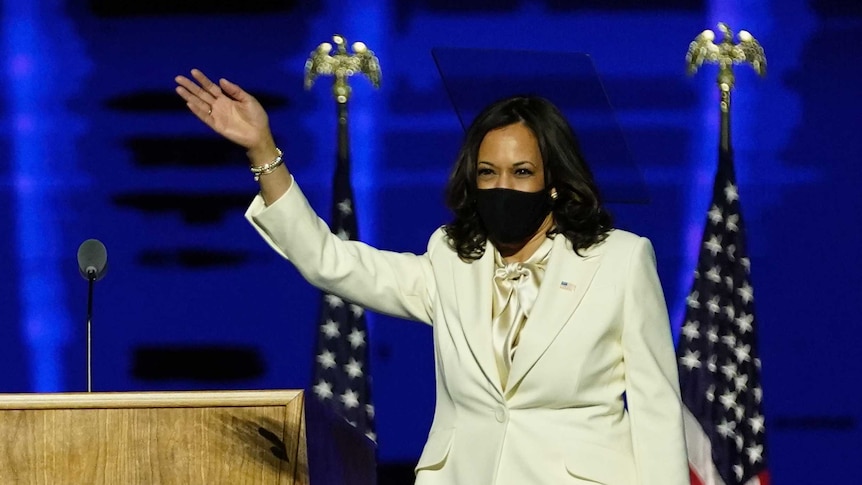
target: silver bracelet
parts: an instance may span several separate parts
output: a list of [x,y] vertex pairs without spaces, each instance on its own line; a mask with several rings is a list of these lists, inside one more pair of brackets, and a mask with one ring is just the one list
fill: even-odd
[[279,166],[283,164],[283,153],[280,149],[276,148],[277,154],[276,158],[272,161],[259,167],[251,166],[250,169],[254,176],[255,182],[259,182],[260,176],[269,174],[274,172]]

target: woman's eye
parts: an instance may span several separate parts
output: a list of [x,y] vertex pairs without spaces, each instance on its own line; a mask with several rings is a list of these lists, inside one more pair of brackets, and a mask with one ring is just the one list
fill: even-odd
[[528,176],[533,174],[533,173],[530,169],[522,168],[521,169],[517,169],[515,173],[520,176]]
[[480,176],[484,176],[492,174],[493,172],[491,169],[487,168],[481,168],[479,169],[478,170],[478,175]]

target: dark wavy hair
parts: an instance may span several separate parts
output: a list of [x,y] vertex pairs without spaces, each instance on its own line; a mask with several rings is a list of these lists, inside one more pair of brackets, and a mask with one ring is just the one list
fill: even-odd
[[532,96],[516,96],[497,101],[486,108],[479,114],[468,129],[447,186],[446,204],[454,214],[454,220],[443,227],[449,243],[463,261],[473,261],[483,256],[488,235],[477,210],[475,195],[477,188],[477,160],[479,147],[487,132],[522,122],[535,135],[543,161],[546,188],[555,188],[557,196],[552,201],[554,226],[548,233],[549,238],[560,233],[571,242],[576,253],[603,241],[612,227],[612,218],[603,206],[591,172],[585,162],[573,130],[557,107],[544,98]]

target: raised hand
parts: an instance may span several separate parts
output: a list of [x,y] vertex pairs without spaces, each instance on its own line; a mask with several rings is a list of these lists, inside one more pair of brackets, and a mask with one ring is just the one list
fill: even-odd
[[237,85],[223,78],[217,84],[213,82],[199,70],[194,69],[190,72],[193,80],[181,75],[174,78],[177,84],[176,91],[185,101],[190,110],[202,121],[225,138],[246,148],[251,156],[255,153],[259,153],[265,158],[276,149],[272,138],[267,113],[256,99]]
[[[265,167],[274,162],[279,152],[272,137],[267,114],[259,102],[237,85],[223,78],[216,84],[196,68],[191,71],[192,79],[179,75],[175,79],[177,84],[176,91],[185,101],[190,110],[202,121],[215,131],[229,140],[246,148],[251,167]],[[260,192],[267,206],[280,198],[292,185],[292,178],[285,164],[281,164],[259,176]]]

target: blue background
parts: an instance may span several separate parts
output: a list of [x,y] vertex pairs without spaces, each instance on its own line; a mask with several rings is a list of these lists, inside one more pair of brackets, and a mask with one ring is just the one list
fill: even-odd
[[[329,214],[334,153],[334,110],[327,79],[308,92],[302,90],[303,65],[310,51],[337,32],[370,45],[383,65],[383,87],[374,92],[365,80],[355,79],[350,126],[361,239],[387,249],[422,252],[429,233],[448,219],[441,194],[462,133],[430,54],[434,47],[460,47],[590,53],[652,199],[648,205],[611,205],[618,225],[652,239],[674,327],[679,325],[695,262],[716,163],[717,121],[716,69],[708,66],[692,79],[685,76],[684,53],[694,36],[721,21],[751,32],[767,50],[769,74],[760,80],[746,67],[739,67],[733,107],[733,139],[756,298],[770,467],[776,484],[849,483],[862,448],[859,346],[860,255],[860,90],[862,7],[836,1],[542,1],[448,2],[443,0],[343,2],[231,1],[213,2],[143,2],[4,0],[0,15],[0,257],[8,271],[0,284],[0,392],[85,390],[86,284],[76,272],[77,245],[91,236],[107,244],[110,271],[97,285],[93,332],[94,390],[303,388],[309,386],[319,295],[257,237],[241,215],[256,190],[241,150],[221,141],[188,113],[173,92],[173,77],[194,67],[231,79],[259,97],[269,109],[274,132],[298,181],[320,214]],[[430,327],[373,315],[371,345],[381,463],[412,465],[418,457],[433,413],[433,359]],[[255,355],[247,373],[207,380],[195,375],[155,375],[144,356],[160,349],[231,349]]]

